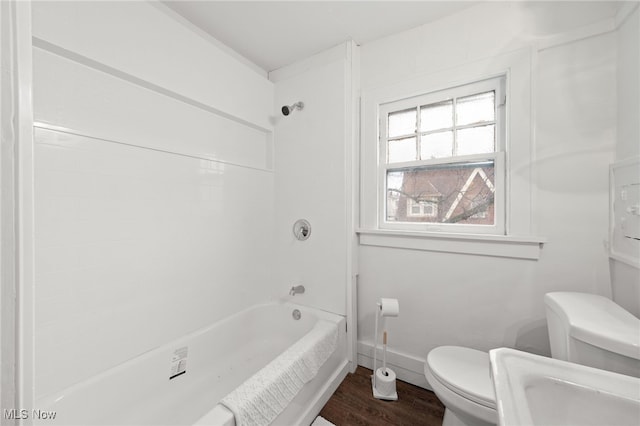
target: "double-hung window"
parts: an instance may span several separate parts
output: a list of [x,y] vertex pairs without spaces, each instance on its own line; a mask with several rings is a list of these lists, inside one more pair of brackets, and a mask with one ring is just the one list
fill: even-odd
[[498,77],[380,105],[378,173],[379,177],[379,221],[381,228],[414,231],[434,231],[505,235],[505,78]]

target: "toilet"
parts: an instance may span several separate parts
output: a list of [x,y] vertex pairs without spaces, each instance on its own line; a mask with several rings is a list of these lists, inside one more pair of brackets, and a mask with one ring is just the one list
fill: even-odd
[[490,374],[489,353],[474,349],[456,346],[441,346],[430,351],[424,366],[425,376],[435,394],[445,406],[445,412],[443,426],[451,426],[474,425],[480,426],[497,424],[497,416],[495,399],[492,381]]
[[[548,324],[552,357],[564,360],[633,376],[640,377],[640,320],[607,298],[592,294],[569,292],[555,292],[546,294],[544,299]],[[488,353],[474,349],[456,346],[441,346],[430,351],[424,366],[425,377],[435,393],[445,406],[444,426],[497,425],[497,416]]]
[[552,292],[544,296],[552,357],[554,358],[636,377],[640,377],[640,319],[636,317],[609,299],[599,295],[571,292]]

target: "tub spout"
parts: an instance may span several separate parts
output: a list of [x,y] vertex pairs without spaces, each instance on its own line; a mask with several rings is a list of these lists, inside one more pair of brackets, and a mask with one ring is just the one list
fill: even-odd
[[293,296],[297,294],[301,294],[305,292],[305,288],[303,285],[299,285],[297,286],[293,286],[290,291],[289,294]]

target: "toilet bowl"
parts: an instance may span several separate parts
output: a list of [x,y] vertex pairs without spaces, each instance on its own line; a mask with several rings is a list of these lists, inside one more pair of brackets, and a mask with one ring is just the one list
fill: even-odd
[[490,365],[488,353],[469,348],[454,346],[441,346],[430,351],[424,366],[424,373],[436,396],[442,401],[446,408],[443,426],[450,426],[493,425],[497,424],[497,417],[494,392],[490,374]]

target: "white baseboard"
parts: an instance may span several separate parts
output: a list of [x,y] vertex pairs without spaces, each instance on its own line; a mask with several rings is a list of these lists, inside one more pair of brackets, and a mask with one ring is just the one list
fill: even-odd
[[[391,349],[387,349],[387,366],[394,370],[398,379],[429,390],[432,390],[425,377],[424,372],[424,367],[425,359],[397,352]],[[365,341],[358,341],[358,364],[369,369],[373,369],[373,343]],[[381,348],[379,347],[377,366],[381,367]]]

